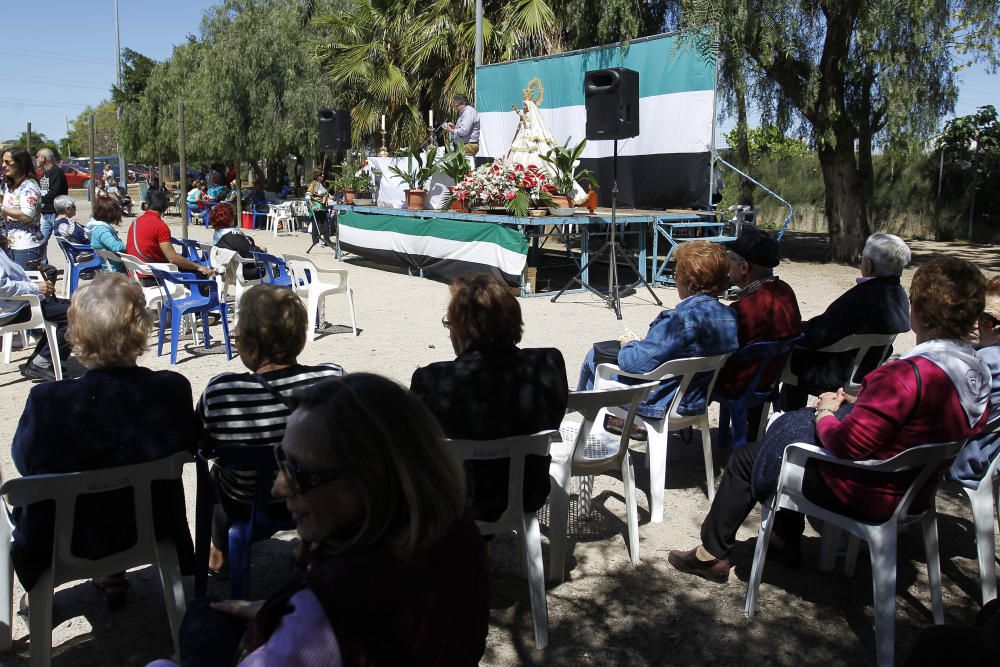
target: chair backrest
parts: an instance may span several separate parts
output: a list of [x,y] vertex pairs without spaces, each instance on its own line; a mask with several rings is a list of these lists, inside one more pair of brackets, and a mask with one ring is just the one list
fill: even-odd
[[544,456],[549,454],[551,442],[559,438],[559,433],[555,430],[546,430],[535,434],[492,440],[446,440],[461,461],[480,460],[495,460],[508,459],[510,462],[507,495],[507,506],[501,516],[495,522],[477,522],[481,532],[487,534],[521,527],[524,512],[523,495],[525,456],[529,455]]
[[263,284],[290,285],[292,280],[288,273],[287,266],[283,258],[264,252],[253,251],[253,255],[259,270],[264,269],[261,273],[261,280]]
[[[588,467],[606,467],[609,460],[618,463],[628,452],[628,444],[632,426],[638,406],[659,383],[649,382],[621,388],[615,388],[585,391],[570,391],[566,411],[580,413],[583,418],[571,456],[573,468],[584,475]],[[610,447],[596,451],[588,445],[593,428],[602,409],[628,404],[629,408],[617,449]]]
[[257,534],[273,534],[274,530],[266,531],[270,528],[280,525],[284,530],[289,522],[279,522],[269,521],[265,508],[274,500],[271,492],[277,471],[273,447],[267,446],[236,444],[228,444],[215,447],[210,453],[198,453],[202,458],[214,460],[215,465],[228,470],[253,471],[255,475],[255,486],[254,499],[250,519],[255,535],[252,539],[257,539]]
[[304,257],[285,254],[284,258],[287,267],[292,277],[293,283],[296,287],[304,287],[318,279],[318,269],[312,260]]
[[95,249],[94,251],[98,257],[107,262],[123,263],[122,257],[116,252],[105,249]]
[[[151,482],[159,480],[181,480],[184,464],[192,462],[192,456],[184,451],[169,457],[146,463],[73,473],[38,475],[8,480],[0,490],[11,507],[20,507],[48,500],[55,502],[55,515],[52,562],[54,585],[75,580],[112,574],[140,565],[157,562],[151,491]],[[77,517],[76,506],[78,496],[132,487],[135,512],[137,542],[129,548],[98,560],[76,557],[71,553],[72,538]]]
[[777,359],[787,360],[799,336],[789,338],[773,341],[763,341],[752,343],[731,354],[726,363],[755,362],[754,370],[743,393],[737,400],[743,402],[747,405],[756,405],[766,400],[775,399],[774,394],[782,374],[780,368],[774,375],[773,380],[764,387],[760,386],[763,374],[772,368]]
[[726,353],[720,355],[679,359],[668,361],[652,371],[644,374],[625,372],[613,364],[599,364],[595,371],[598,382],[594,386],[601,388],[601,381],[610,381],[614,375],[649,381],[661,381],[672,378],[679,378],[679,384],[666,414],[673,419],[691,415],[680,415],[677,411],[694,378],[703,373],[710,373],[711,376],[706,387],[706,411],[718,375],[730,354]]
[[84,253],[92,252],[91,246],[86,244],[75,244],[70,242],[63,238],[57,237],[56,239],[66,258],[70,265],[80,264],[79,256]]
[[885,362],[897,334],[853,334],[817,351],[827,353],[838,353],[856,351],[855,358],[852,363],[851,372],[844,387],[845,392],[853,396],[857,395],[861,387],[860,382],[855,382],[855,376],[868,353],[873,348],[882,348],[882,354],[876,367]]
[[[175,300],[190,296],[200,296],[204,304],[197,303],[194,305],[209,305],[218,300],[218,285],[213,279],[204,279],[191,273],[167,271],[154,267],[149,267],[160,288],[161,295],[165,297],[170,307],[174,307]],[[199,290],[187,290],[186,281],[195,281],[199,281],[199,288],[202,284],[207,287],[210,292],[206,295],[201,295]]]

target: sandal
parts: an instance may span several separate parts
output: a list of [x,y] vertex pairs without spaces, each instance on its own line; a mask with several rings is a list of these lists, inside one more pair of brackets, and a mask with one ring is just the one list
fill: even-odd
[[119,573],[100,578],[91,579],[93,585],[104,594],[106,602],[107,608],[112,611],[119,610],[125,607],[126,603],[126,592],[130,586],[130,582],[126,578],[124,573]]

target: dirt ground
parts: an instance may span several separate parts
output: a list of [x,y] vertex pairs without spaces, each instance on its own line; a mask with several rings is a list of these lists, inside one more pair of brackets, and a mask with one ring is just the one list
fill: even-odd
[[[597,479],[591,516],[571,521],[566,583],[548,587],[550,646],[545,651],[535,650],[526,581],[519,576],[517,544],[513,536],[497,538],[491,545],[491,625],[483,665],[797,665],[804,659],[813,664],[851,665],[872,663],[874,652],[870,571],[863,554],[854,577],[817,571],[819,541],[814,530],[807,531],[804,566],[796,572],[772,562],[765,571],[756,618],[749,620],[741,614],[759,517],[754,511],[741,530],[728,585],[718,585],[680,574],[667,565],[667,550],[697,545],[700,522],[708,509],[700,448],[677,435],[670,442],[665,522],[649,524],[644,446],[633,442],[639,489],[641,564],[630,565],[625,542],[623,493],[620,480],[610,476]],[[441,322],[448,297],[446,284],[349,261],[360,333],[356,338],[344,326],[306,346],[301,362],[337,361],[351,371],[379,372],[407,386],[415,368],[454,356]],[[133,570],[127,609],[109,613],[100,594],[85,580],[60,586],[55,595],[54,661],[58,665],[140,665],[173,652],[155,568]],[[547,298],[521,298],[525,327],[523,346],[555,346],[564,353],[571,386],[575,386],[578,363],[594,341],[620,337],[624,327],[596,296],[574,293],[553,303]],[[947,621],[970,622],[979,608],[974,536],[968,505],[956,489],[940,494],[940,536]],[[791,234],[782,243],[781,277],[795,288],[804,318],[819,314],[835,297],[853,285],[856,269],[822,262],[826,241],[821,235]],[[919,631],[932,623],[920,531],[909,531],[900,539],[897,608],[897,654],[902,662]],[[267,596],[291,575],[294,532],[255,545],[253,597]],[[15,351],[11,365],[0,365],[0,441],[9,443],[31,384],[17,372],[28,353]],[[196,398],[214,374],[243,367],[238,359],[227,361],[219,345],[201,352],[187,340],[175,370],[189,378]],[[914,242],[914,265],[944,253],[969,258],[990,274],[1000,271],[1000,262],[992,247]],[[622,301],[623,322],[640,335],[659,310],[644,290]],[[30,647],[25,620],[17,617],[14,626],[14,652],[2,657],[2,665],[27,665]],[[305,252],[308,236],[271,238],[258,230],[257,241],[276,253]],[[326,319],[338,325],[349,324],[345,301],[330,299]],[[139,362],[154,369],[169,369],[169,356],[157,357],[153,346]],[[185,475],[189,520],[193,526],[195,480],[192,466]],[[16,476],[8,446],[0,450],[0,471],[5,479]],[[337,265],[329,249],[312,252],[320,268]],[[668,308],[678,301],[675,289],[654,289]],[[547,560],[547,507],[540,512],[544,553]],[[192,225],[191,237],[208,241],[209,230]],[[897,351],[913,346],[913,335],[899,336]],[[211,592],[224,597],[229,585],[213,581]],[[61,265],[57,244],[50,243],[50,261]],[[726,452],[715,451],[717,472],[724,468]],[[79,220],[90,218],[86,202],[80,207]],[[178,217],[167,218],[179,237]],[[914,267],[903,274],[907,286]],[[713,409],[713,438],[718,413]],[[194,582],[184,581],[190,596]],[[16,584],[15,601],[23,590]]]

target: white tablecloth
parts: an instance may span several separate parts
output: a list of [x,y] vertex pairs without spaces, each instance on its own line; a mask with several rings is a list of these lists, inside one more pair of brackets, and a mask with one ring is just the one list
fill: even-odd
[[[407,158],[379,157],[368,157],[371,169],[381,171],[377,201],[377,206],[389,208],[406,208],[404,192],[408,185],[389,171],[389,166],[399,166],[402,170],[407,170]],[[449,191],[449,187],[454,185],[454,181],[447,175],[440,173],[433,175],[428,187],[428,208],[440,209]],[[470,165],[474,167],[474,163],[469,157]],[[440,158],[440,150],[438,156]]]

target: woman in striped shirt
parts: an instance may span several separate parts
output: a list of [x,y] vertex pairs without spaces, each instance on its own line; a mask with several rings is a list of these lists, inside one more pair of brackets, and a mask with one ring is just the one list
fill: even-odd
[[[308,321],[306,311],[299,298],[288,288],[263,285],[244,292],[240,304],[240,318],[237,328],[237,347],[241,360],[250,373],[223,373],[210,381],[200,399],[196,410],[201,427],[201,446],[209,452],[218,445],[236,445],[272,447],[281,442],[290,413],[288,398],[294,391],[323,379],[344,374],[343,368],[337,364],[301,365],[296,361],[305,344]],[[253,501],[256,481],[254,472],[228,470],[217,467],[213,469],[219,500],[213,519],[210,571],[218,573],[224,569],[228,540],[228,529],[233,519],[248,519]],[[278,517],[286,513],[282,501],[275,501],[270,508]]]

